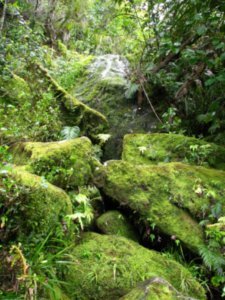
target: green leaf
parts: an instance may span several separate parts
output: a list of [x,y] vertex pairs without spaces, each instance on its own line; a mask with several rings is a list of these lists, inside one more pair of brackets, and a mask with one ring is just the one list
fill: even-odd
[[80,135],[80,128],[77,126],[72,127],[66,126],[66,128],[65,126],[61,132],[61,136],[62,136],[64,140],[68,140],[76,138]]
[[205,86],[210,86],[216,82],[216,78],[214,77],[209,79],[205,82]]
[[202,35],[206,33],[207,29],[208,28],[204,25],[202,25],[198,27],[197,30],[198,35],[202,36]]
[[110,139],[111,135],[109,134],[98,134],[97,136],[100,141],[104,143],[108,141]]
[[134,83],[130,83],[128,86],[128,87],[125,93],[125,97],[128,99],[131,99],[138,90],[139,88],[139,84]]

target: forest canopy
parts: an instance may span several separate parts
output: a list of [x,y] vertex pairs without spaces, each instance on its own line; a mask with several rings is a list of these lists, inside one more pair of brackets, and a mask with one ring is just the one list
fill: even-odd
[[2,43],[1,60],[3,73],[10,69],[9,65],[12,63],[11,72],[17,63],[15,57],[19,56],[32,61],[42,55],[43,49],[40,45],[47,45],[59,50],[59,40],[69,48],[81,53],[92,54],[116,53],[124,56],[132,63],[132,71],[130,75],[133,83],[130,87],[132,93],[144,85],[162,117],[163,113],[166,122],[168,115],[176,115],[183,121],[180,125],[188,135],[203,135],[219,142],[224,142],[224,105],[223,92],[225,81],[224,67],[225,55],[224,32],[225,28],[224,19],[225,5],[223,1],[200,0],[184,1],[142,1],[138,0],[126,1],[93,1],[89,0],[81,1],[44,1],[2,1],[1,34]]

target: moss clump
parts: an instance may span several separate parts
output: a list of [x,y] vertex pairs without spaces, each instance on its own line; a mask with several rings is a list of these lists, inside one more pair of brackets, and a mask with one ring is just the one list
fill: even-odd
[[116,300],[128,293],[138,282],[155,277],[161,277],[166,280],[179,291],[189,296],[194,296],[199,299],[206,299],[204,291],[201,286],[183,266],[176,262],[166,258],[154,251],[150,251],[134,242],[123,237],[96,234],[92,233],[88,233],[84,235],[81,244],[75,247],[72,254],[74,263],[70,265],[66,278],[68,284],[67,288],[72,299],[77,300],[95,299],[99,300],[103,299]]
[[116,235],[125,237],[138,242],[138,238],[134,228],[133,227],[130,223],[125,216],[118,211],[108,211],[99,217],[96,222],[97,222],[97,226],[103,233],[108,234]]
[[11,73],[11,78],[6,80],[4,80],[2,76],[0,79],[0,85],[3,91],[4,96],[5,94],[4,98],[7,98],[8,101],[13,103],[17,102],[22,103],[25,101],[31,100],[32,98],[32,94],[28,83],[21,77],[13,73]]
[[108,126],[107,120],[104,115],[81,102],[75,97],[72,96],[61,87],[54,79],[50,74],[49,71],[39,64],[36,65],[42,75],[44,75],[48,82],[50,84],[55,95],[60,101],[62,105],[66,124],[71,126],[78,125],[81,129],[83,134],[87,134],[94,137],[97,133],[102,133]]
[[2,216],[7,218],[5,225],[1,232],[0,237],[1,241],[6,241],[10,239],[15,239],[28,242],[33,241],[39,241],[46,238],[51,230],[54,235],[63,234],[62,221],[65,216],[72,213],[72,206],[69,196],[62,190],[52,185],[41,178],[20,169],[15,168],[5,175],[1,175],[0,180],[0,199]]
[[215,144],[206,142],[196,138],[175,134],[168,134],[156,133],[154,134],[129,134],[124,137],[122,158],[127,161],[139,164],[155,164],[162,162],[178,161],[193,164],[202,165],[225,170],[225,152],[224,148]]
[[[188,297],[183,295],[174,288],[170,283],[163,279],[158,277],[155,277],[140,284],[130,292],[126,295],[123,297],[119,299],[122,300],[138,300],[142,299],[149,300],[190,300],[190,296]],[[191,298],[193,300],[195,298]]]
[[69,189],[85,185],[89,182],[92,174],[91,168],[92,152],[92,145],[90,140],[85,137],[75,139],[66,141],[44,143],[32,142],[18,144],[13,150],[16,164],[29,164],[30,168],[30,171],[38,175],[43,176],[50,182],[65,189]]
[[197,251],[204,244],[203,231],[197,221],[210,219],[215,206],[220,205],[222,215],[225,208],[225,172],[201,167],[196,167],[179,163],[169,163],[156,166],[135,165],[122,161],[110,161],[103,167],[98,169],[95,174],[95,181],[98,186],[103,188],[103,190],[106,194],[139,214],[142,219],[155,224],[161,231],[182,241],[187,247],[193,251]]

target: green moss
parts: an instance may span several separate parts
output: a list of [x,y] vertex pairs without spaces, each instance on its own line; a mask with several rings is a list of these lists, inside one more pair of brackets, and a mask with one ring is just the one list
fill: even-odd
[[123,297],[119,299],[124,300],[139,300],[143,299],[148,300],[186,300],[191,299],[188,297],[183,295],[179,292],[170,284],[166,281],[164,279],[155,277],[155,278],[146,281],[140,284],[130,292],[126,295]]
[[130,223],[125,216],[118,211],[108,211],[99,217],[96,222],[97,222],[97,226],[101,231],[102,232],[106,234],[112,234],[125,237],[138,242],[138,238],[134,228],[133,227]]
[[38,70],[43,74],[50,84],[55,95],[61,102],[63,106],[63,110],[65,118],[65,123],[71,126],[78,125],[82,130],[82,132],[87,134],[91,136],[98,133],[102,133],[107,126],[107,121],[104,115],[81,102],[75,97],[72,96],[61,87],[54,79],[50,74],[48,70],[41,65],[37,64]]
[[69,284],[67,288],[72,299],[82,300],[93,299],[103,299],[116,300],[128,293],[138,282],[156,277],[161,277],[166,280],[178,290],[186,295],[193,296],[199,299],[206,299],[204,291],[200,285],[185,268],[176,262],[168,259],[162,256],[155,251],[151,251],[141,246],[134,242],[123,237],[96,234],[92,233],[84,234],[82,243],[74,248],[72,255],[74,263],[70,265],[66,278]]
[[168,134],[156,133],[154,134],[129,134],[124,137],[122,158],[124,160],[139,164],[156,164],[160,162],[180,161],[192,164],[197,164],[225,170],[225,152],[224,148],[215,144],[206,142],[196,138],[175,134]]
[[3,88],[4,91],[5,89],[5,93],[2,93],[7,97],[9,97],[12,102],[15,103],[15,101],[18,101],[22,103],[25,101],[28,101],[32,99],[32,96],[30,88],[27,82],[21,77],[13,73],[12,72],[12,76],[10,79],[3,81],[1,77],[0,80],[0,84]]
[[[19,168],[15,168],[5,177],[1,175],[0,182],[1,189],[0,193],[1,205],[3,211],[7,217],[6,228],[6,233],[17,235],[18,240],[34,241],[39,241],[46,238],[46,237],[51,230],[54,235],[63,234],[62,221],[65,216],[72,213],[72,205],[69,197],[63,190],[52,185],[42,178],[24,171]],[[0,237],[4,239],[4,234]]]
[[85,137],[77,138],[72,140],[46,143],[30,142],[18,144],[13,150],[15,163],[20,164],[29,164],[30,168],[32,172],[45,177],[50,182],[58,186],[66,189],[86,185],[90,180],[92,173],[91,167],[92,155],[92,145],[90,140]]
[[197,221],[209,218],[216,206],[220,205],[220,213],[223,213],[225,205],[225,172],[201,167],[196,167],[179,163],[172,163],[162,164],[158,166],[133,165],[127,162],[121,161],[110,161],[103,167],[96,170],[95,177],[95,181],[98,186],[103,188],[104,193],[111,197],[139,214],[141,218],[148,222],[153,223],[163,232],[180,240],[192,251],[197,251],[204,244],[203,231]]

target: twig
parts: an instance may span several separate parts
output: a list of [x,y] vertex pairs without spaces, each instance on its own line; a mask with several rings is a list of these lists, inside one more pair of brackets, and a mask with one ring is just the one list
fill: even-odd
[[185,42],[183,42],[180,48],[178,53],[175,53],[171,52],[166,56],[164,60],[163,60],[151,70],[152,75],[153,74],[155,74],[159,71],[165,67],[174,59],[185,49],[187,45],[193,44],[199,37],[197,36],[193,37],[188,38]]
[[150,100],[145,88],[142,82],[140,80],[140,84],[147,100],[153,112],[160,123],[164,123],[162,121],[155,110],[153,105],[152,104],[151,100]]

